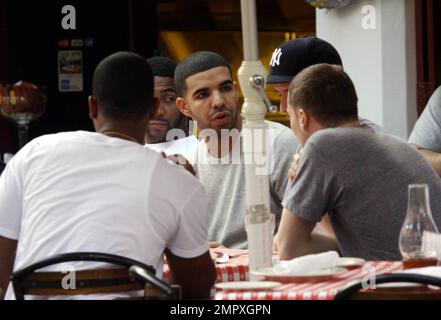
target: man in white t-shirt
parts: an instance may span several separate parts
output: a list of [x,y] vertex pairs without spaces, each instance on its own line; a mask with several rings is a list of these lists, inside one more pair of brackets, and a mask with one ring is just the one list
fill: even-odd
[[161,56],[157,56],[146,59],[152,69],[154,77],[154,97],[159,100],[159,107],[155,118],[151,119],[148,124],[145,138],[147,147],[159,152],[163,152],[167,155],[179,154],[183,156],[187,159],[193,154],[197,144],[197,139],[193,134],[188,135],[188,118],[180,112],[175,103],[177,96],[174,79],[174,74],[176,67],[176,62],[169,58]]
[[[155,152],[144,147],[144,136],[147,122],[155,113],[157,107],[153,102],[153,76],[148,63],[141,57],[132,53],[120,52],[107,57],[97,66],[93,78],[93,96],[89,97],[89,114],[97,132],[76,131],[42,136],[28,143],[8,164],[0,179],[0,287],[6,289],[11,271],[54,255],[68,252],[91,251],[122,255],[155,267],[158,276],[162,276],[163,256],[165,252],[174,282],[182,285],[184,298],[207,298],[215,278],[214,266],[208,250],[207,225],[208,221],[206,196],[200,183],[183,169],[171,164]],[[99,267],[101,263],[79,262],[70,264],[69,270],[77,270]],[[10,285],[5,298],[14,298]],[[194,281],[194,274],[198,274],[198,281]]]

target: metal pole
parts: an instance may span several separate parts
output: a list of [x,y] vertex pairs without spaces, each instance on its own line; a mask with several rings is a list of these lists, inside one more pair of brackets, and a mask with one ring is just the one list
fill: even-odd
[[[250,279],[256,278],[250,273],[261,268],[272,267],[273,221],[269,211],[269,189],[267,149],[268,128],[265,122],[266,109],[264,101],[265,95],[263,88],[266,78],[266,71],[258,57],[258,45],[255,0],[241,0],[242,26],[242,31],[244,51],[244,60],[238,72],[238,78],[244,98],[244,103],[242,109],[244,120],[242,132],[246,187],[246,210],[245,225],[248,239],[249,261]],[[262,162],[262,158],[267,160]]]
[[256,17],[256,7],[255,0],[241,0],[242,26],[242,31],[244,54],[244,61],[256,61],[259,59],[258,48],[257,22]]

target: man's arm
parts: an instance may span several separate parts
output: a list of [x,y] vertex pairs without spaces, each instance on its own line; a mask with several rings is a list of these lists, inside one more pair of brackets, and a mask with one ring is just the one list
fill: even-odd
[[208,299],[210,296],[210,292],[216,278],[216,272],[214,264],[209,251],[206,252],[199,257],[191,258],[182,258],[173,254],[170,250],[166,249],[165,253],[170,269],[172,283],[181,285],[182,291],[183,299]]
[[318,224],[323,234],[331,238],[336,239],[335,231],[334,230],[330,221],[329,214],[326,213]]
[[413,144],[411,145],[416,148],[426,159],[432,166],[439,176],[441,176],[441,153],[436,152],[428,150],[420,146]]
[[283,260],[288,260],[303,255],[329,251],[338,251],[338,246],[335,240],[327,236],[311,233],[317,223],[311,222],[300,218],[295,214],[285,208],[283,211],[279,228],[276,238],[277,247],[280,259]]
[[15,253],[17,245],[17,241],[13,240],[0,236],[0,290],[0,299],[3,299],[3,295],[7,292],[6,291],[9,281],[10,276],[12,273],[14,260],[15,258]]

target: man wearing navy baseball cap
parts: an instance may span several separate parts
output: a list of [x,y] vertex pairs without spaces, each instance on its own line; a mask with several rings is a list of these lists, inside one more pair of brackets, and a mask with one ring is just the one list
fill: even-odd
[[[273,53],[270,63],[270,69],[267,83],[272,85],[274,90],[280,98],[280,111],[286,113],[288,105],[288,91],[289,85],[294,77],[308,67],[319,64],[326,64],[343,66],[341,58],[336,49],[329,43],[317,37],[304,37],[287,41],[280,45]],[[294,182],[297,172],[297,168],[303,150],[299,148],[294,156],[288,175],[290,180]],[[326,234],[335,238],[334,232],[326,215],[320,225],[321,230]],[[383,131],[381,127],[374,123],[366,119],[359,117],[359,123],[361,127],[368,127],[375,131],[379,132]]]
[[342,61],[338,52],[331,44],[317,37],[305,37],[287,41],[274,50],[270,64],[270,70],[267,83],[272,84],[274,89],[280,98],[280,111],[287,112],[287,94],[289,84],[294,77],[304,69],[310,66],[317,64],[324,63],[342,66]]

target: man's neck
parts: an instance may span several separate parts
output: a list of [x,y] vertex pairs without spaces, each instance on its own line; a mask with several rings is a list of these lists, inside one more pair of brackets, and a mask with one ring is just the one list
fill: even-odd
[[96,131],[105,135],[123,139],[135,142],[144,145],[144,139],[145,129],[139,124],[134,124],[133,122],[129,123],[118,123],[108,122],[99,127]]
[[339,125],[339,126],[344,127],[359,127],[360,125],[360,121],[359,123],[358,117],[357,119],[353,119],[353,120],[346,121]]

